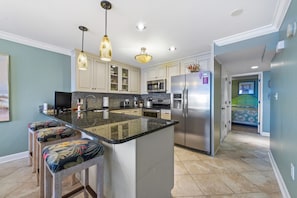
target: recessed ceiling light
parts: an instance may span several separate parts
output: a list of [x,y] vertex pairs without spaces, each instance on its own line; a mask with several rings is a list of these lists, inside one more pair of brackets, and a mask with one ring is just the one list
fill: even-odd
[[237,8],[239,9],[236,9],[231,12],[231,16],[238,16],[242,14],[243,13],[243,9],[241,8]]
[[142,31],[146,29],[146,26],[142,23],[140,23],[136,26],[137,30]]
[[172,46],[167,50],[171,51],[175,51],[176,49],[176,47],[174,46]]
[[258,69],[260,67],[258,66],[251,66],[251,69]]

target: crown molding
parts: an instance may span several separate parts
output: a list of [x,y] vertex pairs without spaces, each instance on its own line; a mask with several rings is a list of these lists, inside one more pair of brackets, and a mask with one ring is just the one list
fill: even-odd
[[287,12],[288,9],[291,2],[291,0],[278,0],[278,3],[277,3],[275,12],[273,16],[273,20],[272,24],[261,27],[251,30],[237,34],[226,37],[220,39],[214,40],[214,43],[218,46],[222,46],[226,45],[245,40],[249,39],[268,34],[276,32],[278,32]]
[[215,45],[220,46],[222,46],[245,40],[268,34],[273,33],[278,31],[279,30],[272,25],[268,25],[266,26],[265,26],[251,30],[237,34],[226,37],[220,39],[214,40]]
[[71,50],[63,48],[57,46],[42,42],[31,39],[17,35],[10,33],[2,31],[0,31],[0,39],[2,39],[22,44],[29,46],[38,48],[49,51],[54,52],[61,54],[68,55],[70,56],[71,54]]
[[285,17],[289,7],[291,3],[291,0],[278,0],[277,8],[274,14],[273,19],[273,23],[272,23],[274,27],[275,27],[279,30],[283,21]]

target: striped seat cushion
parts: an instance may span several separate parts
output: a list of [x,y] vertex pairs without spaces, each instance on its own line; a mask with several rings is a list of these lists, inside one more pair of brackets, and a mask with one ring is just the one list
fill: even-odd
[[86,139],[82,139],[78,140],[66,141],[64,142],[48,146],[45,147],[42,152],[43,156],[43,158],[52,172],[57,172],[61,170],[66,169],[79,164],[83,162],[91,159],[95,157],[100,156],[104,154],[104,149],[103,145],[99,143],[92,140]]
[[37,132],[37,140],[40,142],[47,142],[52,141],[69,137],[77,135],[80,132],[65,126],[60,126],[56,127],[40,129]]
[[65,125],[60,122],[53,120],[48,120],[46,121],[41,121],[33,122],[28,124],[28,128],[34,131],[44,128],[48,128],[53,127]]

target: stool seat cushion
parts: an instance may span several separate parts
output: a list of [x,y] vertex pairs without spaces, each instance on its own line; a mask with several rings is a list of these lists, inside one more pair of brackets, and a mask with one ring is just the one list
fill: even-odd
[[37,140],[40,142],[47,142],[52,141],[69,137],[77,135],[79,132],[75,130],[65,126],[59,126],[57,127],[56,127],[40,129],[37,132]]
[[64,125],[62,123],[54,120],[48,120],[46,121],[41,121],[33,122],[28,124],[28,128],[34,131],[44,128],[48,128],[53,127],[60,126]]
[[100,156],[104,154],[104,149],[103,145],[99,143],[92,140],[86,139],[82,139],[78,140],[66,141],[64,142],[48,146],[45,147],[42,152],[43,156],[43,158],[48,165],[49,169],[54,173],[64,169],[66,169],[98,156]]

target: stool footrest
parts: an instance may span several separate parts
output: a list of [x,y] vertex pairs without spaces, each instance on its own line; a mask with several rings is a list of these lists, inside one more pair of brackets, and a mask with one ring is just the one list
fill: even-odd
[[87,184],[86,189],[92,197],[96,198],[97,197],[97,193],[88,185]]
[[62,198],[66,198],[71,197],[79,193],[84,190],[84,186],[81,186],[77,187],[77,188],[62,196]]

